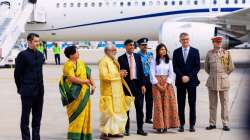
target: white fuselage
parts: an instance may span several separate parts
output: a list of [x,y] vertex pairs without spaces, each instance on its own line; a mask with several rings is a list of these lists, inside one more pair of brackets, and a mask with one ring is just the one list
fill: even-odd
[[27,32],[34,32],[39,33],[44,40],[123,40],[128,38],[135,39],[142,37],[147,37],[153,40],[159,40],[159,33],[164,22],[173,21],[177,21],[183,18],[208,17],[213,17],[229,13],[245,7],[250,7],[250,0],[238,0],[236,5],[235,0],[84,0],[38,0],[36,6],[37,10],[46,14],[46,24],[28,24],[26,28]]

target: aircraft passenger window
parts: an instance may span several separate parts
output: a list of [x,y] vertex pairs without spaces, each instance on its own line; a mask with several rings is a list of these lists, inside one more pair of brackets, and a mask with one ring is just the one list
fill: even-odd
[[229,0],[225,0],[225,3],[228,4],[229,4]]
[[127,5],[130,6],[131,6],[131,2],[127,2]]
[[139,4],[136,0],[135,5],[136,6],[140,5]]
[[153,1],[149,1],[149,5],[152,6],[153,5]]
[[172,1],[172,5],[175,5],[175,1]]
[[73,7],[74,5],[74,3],[70,3],[70,7]]
[[160,5],[160,1],[157,1],[156,5],[157,4],[158,7]]
[[237,4],[238,4],[238,0],[235,0],[234,3]]
[[190,5],[191,2],[189,1],[191,0],[187,0],[187,5]]
[[123,7],[124,5],[124,3],[122,2],[120,2],[120,6]]
[[91,4],[92,7],[95,7],[95,3],[93,1]]
[[64,3],[63,6],[65,9],[67,7],[67,3]]
[[88,3],[86,1],[84,4],[84,7],[88,7]]
[[179,1],[179,5],[183,5],[183,2],[181,1]]
[[81,3],[77,3],[77,7],[81,7]]
[[168,5],[168,1],[164,1],[164,5],[167,6]]
[[196,0],[194,1],[194,5],[198,5],[198,1]]
[[245,4],[246,2],[246,0],[242,0],[242,3]]
[[99,2],[98,6],[99,4],[99,7],[102,7],[102,2]]
[[60,3],[57,3],[56,6],[58,9],[60,7]]
[[113,6],[116,6],[117,3],[115,2],[113,2]]
[[213,0],[213,4],[216,5],[217,4],[217,0]]
[[106,6],[109,6],[109,2],[106,2]]
[[205,4],[206,4],[206,0],[202,0],[202,3]]
[[142,3],[142,6],[145,6],[146,4],[144,0]]

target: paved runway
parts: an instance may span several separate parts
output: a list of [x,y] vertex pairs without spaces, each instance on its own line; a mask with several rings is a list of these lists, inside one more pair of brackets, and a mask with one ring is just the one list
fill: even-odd
[[[156,134],[151,125],[145,123],[144,129],[149,132],[149,136],[145,137],[136,135],[135,109],[132,109],[131,118],[131,136],[122,138],[124,139],[133,140],[137,140],[141,139],[148,140],[156,139],[187,140],[236,140],[250,139],[250,134],[245,134],[245,129],[246,125],[244,121],[244,117],[246,113],[244,106],[249,104],[247,98],[250,94],[250,93],[246,91],[250,91],[249,82],[250,84],[250,67],[246,68],[239,68],[234,71],[230,77],[231,81],[230,98],[230,117],[232,130],[229,132],[223,132],[221,129],[220,113],[218,113],[218,129],[210,131],[206,131],[205,128],[208,124],[208,95],[205,83],[208,75],[202,70],[200,71],[199,76],[201,83],[198,89],[197,104],[197,124],[195,133],[191,133],[187,130],[183,133],[177,132],[177,129],[171,129],[167,134]],[[61,105],[60,96],[58,89],[58,81],[62,73],[62,66],[50,65],[44,65],[45,99],[41,132],[42,140],[66,140],[67,126],[68,122],[65,108]],[[16,92],[13,76],[13,69],[7,69],[1,68],[0,71],[0,140],[20,140],[19,120],[20,120],[21,105],[19,96]],[[99,120],[98,102],[99,98],[99,87],[98,70],[96,65],[91,65],[97,88],[96,94],[91,97],[92,105],[93,138],[98,140],[100,133],[98,130]],[[186,129],[188,129],[189,125],[186,125]],[[217,111],[221,111],[219,107]],[[187,114],[188,112],[188,106],[187,108]],[[188,123],[188,116],[187,118],[186,117]]]

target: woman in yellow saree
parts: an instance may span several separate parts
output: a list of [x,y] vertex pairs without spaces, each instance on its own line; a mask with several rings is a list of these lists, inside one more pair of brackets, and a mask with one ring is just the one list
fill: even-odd
[[[92,139],[92,135],[91,112],[91,108],[90,95],[94,93],[95,87],[93,80],[90,75],[90,70],[86,65],[85,63],[80,60],[79,59],[79,54],[75,46],[66,47],[64,52],[66,57],[70,59],[64,64],[63,72],[63,76],[61,80],[59,85],[61,94],[64,93],[64,95],[62,95],[63,104],[66,105],[67,109],[67,114],[69,118],[69,122],[68,133],[67,138],[73,140],[90,140]],[[68,87],[68,91],[67,93],[67,89]]]

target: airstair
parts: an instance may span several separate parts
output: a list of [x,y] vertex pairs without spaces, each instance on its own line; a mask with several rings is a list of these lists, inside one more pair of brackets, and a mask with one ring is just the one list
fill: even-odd
[[[2,11],[0,15],[0,66],[4,66],[6,64],[7,58],[10,54],[11,51],[19,37],[20,37],[21,33],[25,32],[25,26],[26,24],[30,19],[34,9],[34,4],[32,4],[24,0],[23,5],[18,9],[12,9],[3,5],[0,5],[0,11]],[[11,6],[12,5],[7,5],[7,6]]]

